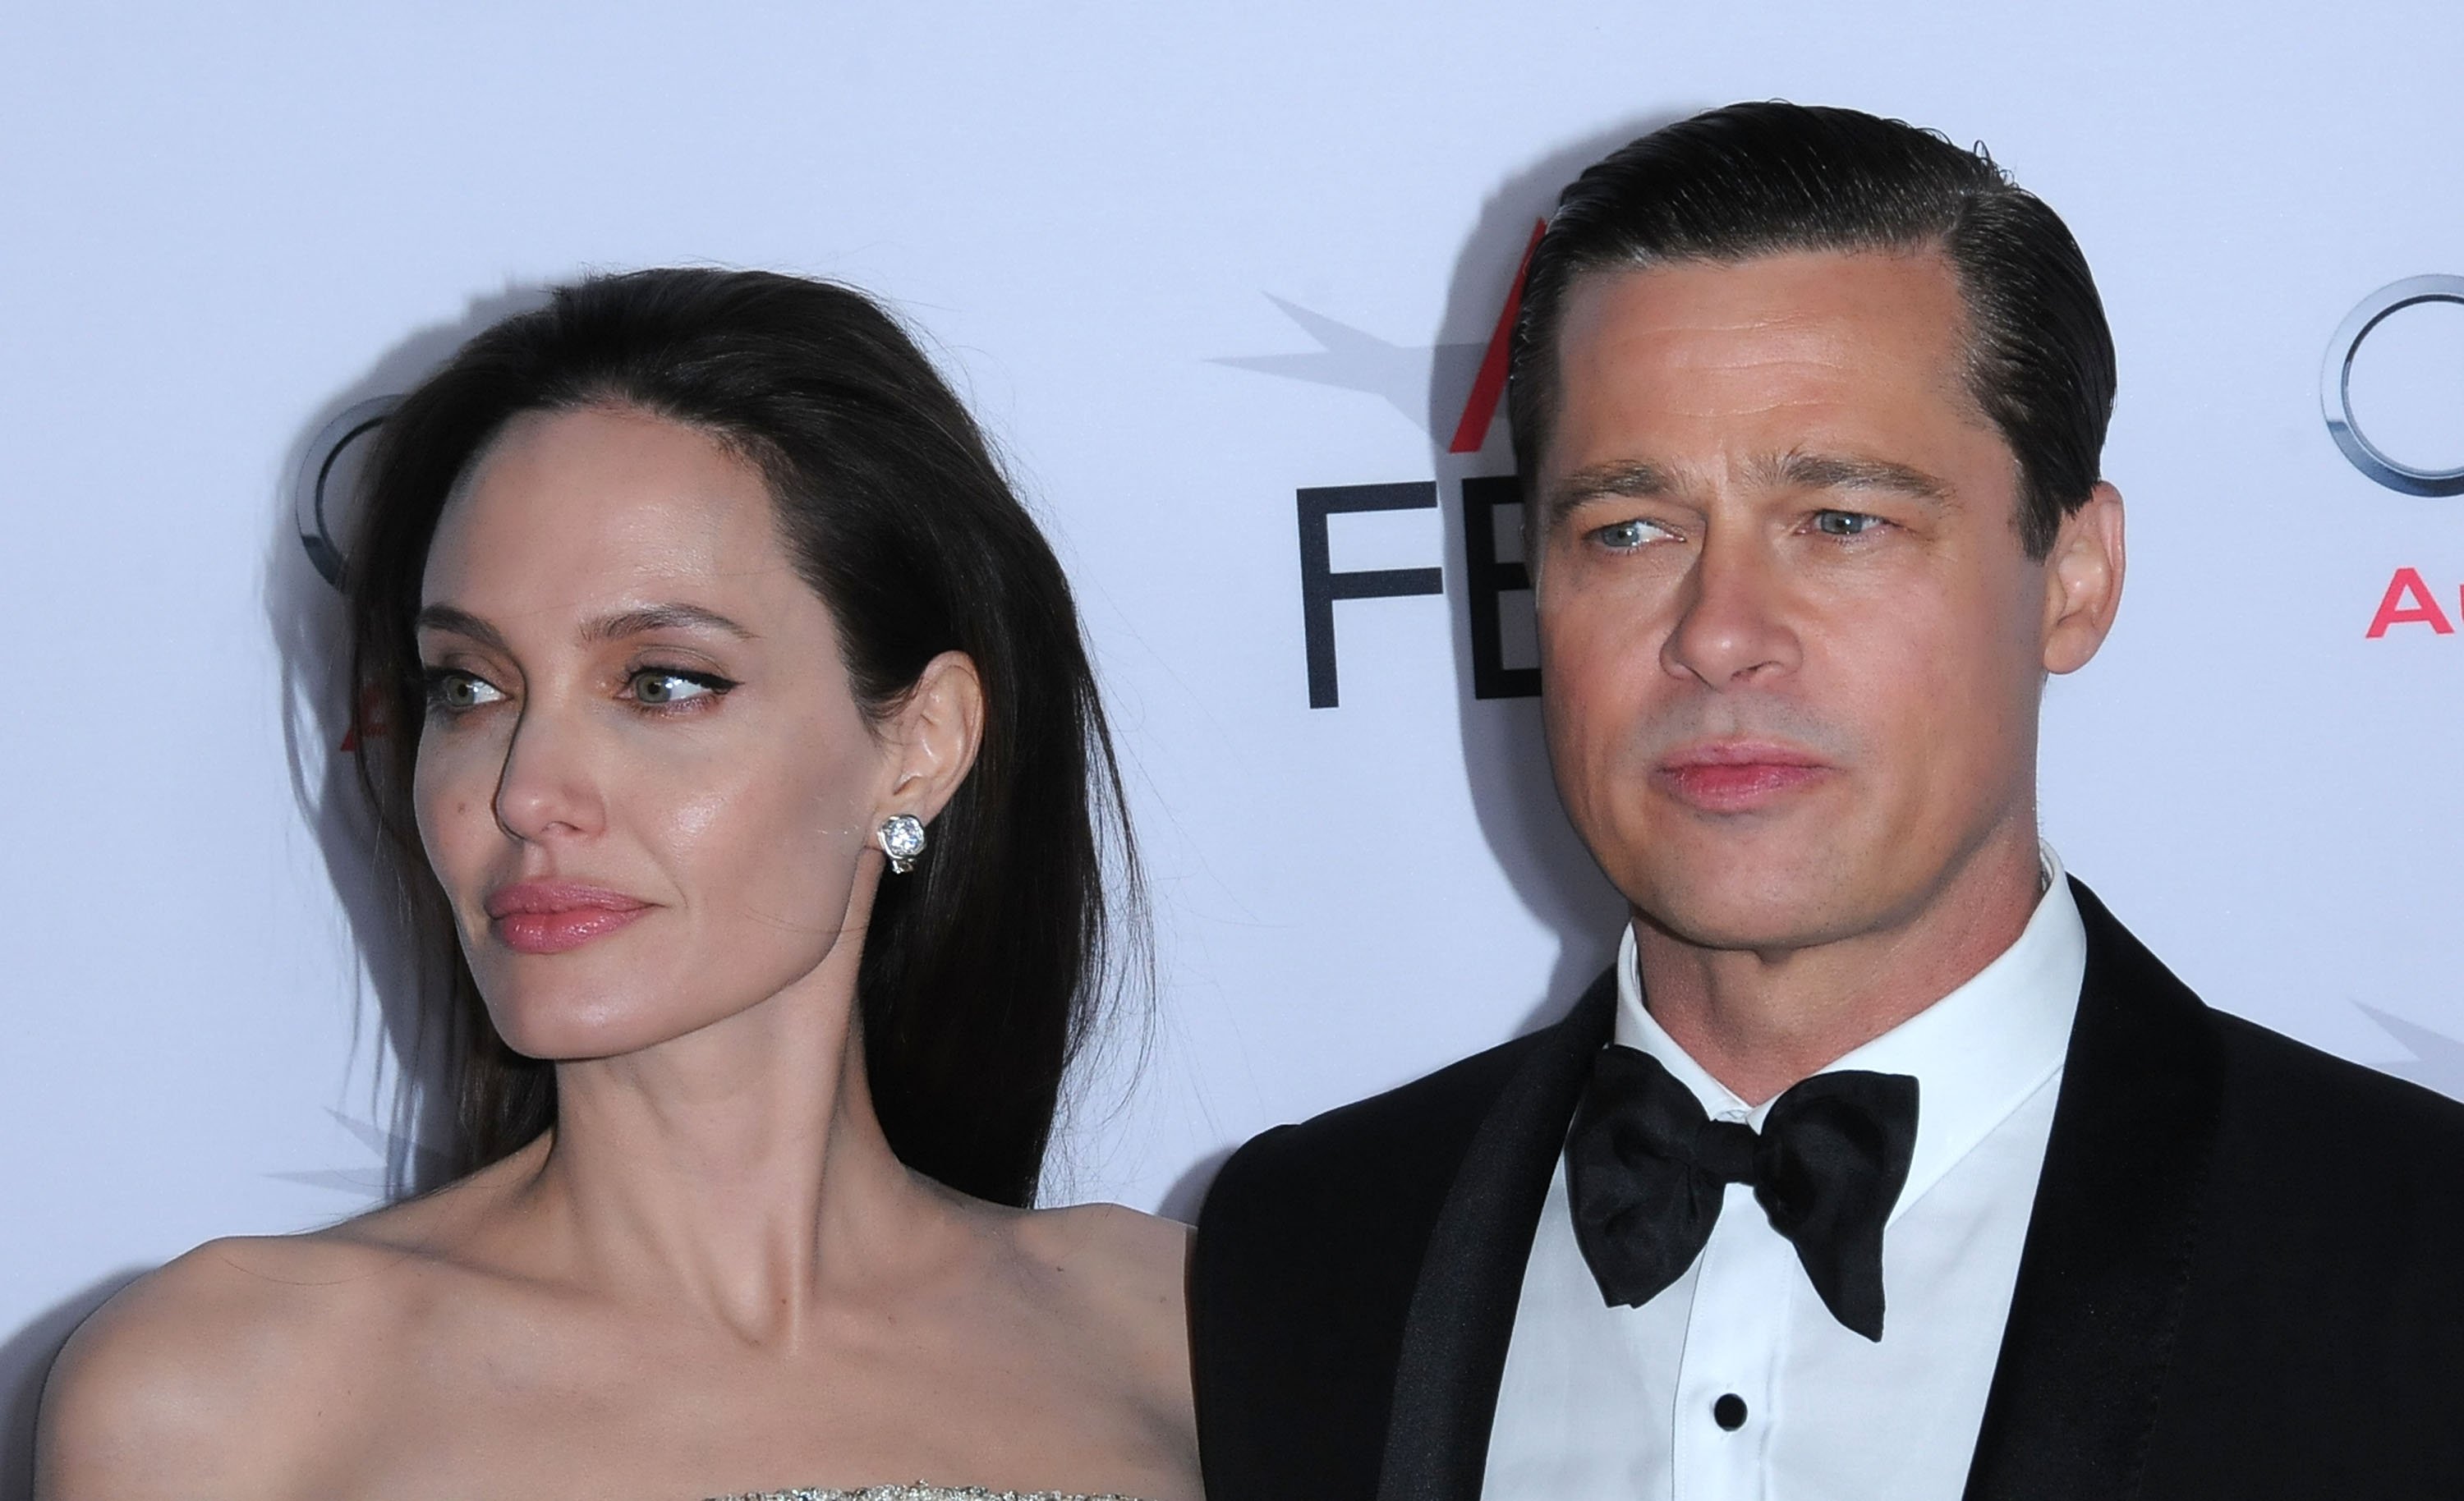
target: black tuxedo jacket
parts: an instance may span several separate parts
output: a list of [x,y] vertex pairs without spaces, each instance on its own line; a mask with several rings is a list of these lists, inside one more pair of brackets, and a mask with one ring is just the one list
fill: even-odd
[[[2014,1294],[1968,1486],[1969,1498],[2464,1497],[2464,1106],[2208,1009],[2075,881],[2088,944],[2082,992]],[[1547,1187],[1594,1055],[1611,1037],[1616,985],[1604,975],[1562,1022],[1381,1096],[1257,1138],[1226,1163],[1203,1206],[1189,1286],[1199,1428],[1209,1501],[1470,1501],[1477,1496],[1523,1273]]]

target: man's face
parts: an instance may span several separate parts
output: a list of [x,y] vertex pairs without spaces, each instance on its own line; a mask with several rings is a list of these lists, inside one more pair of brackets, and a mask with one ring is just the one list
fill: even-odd
[[2035,753],[2041,674],[2083,663],[2110,619],[2110,601],[2076,620],[2083,527],[2119,581],[2119,500],[2101,488],[2088,516],[2073,519],[2049,564],[2027,556],[2017,525],[2020,476],[2013,453],[1971,400],[1963,377],[1967,319],[1952,268],[1936,253],[1803,253],[1590,273],[1569,294],[1558,349],[1559,410],[1542,460],[1538,603],[1548,736],[1562,798],[1584,840],[1635,908],[1683,942],[1776,953],[1894,928],[1930,907],[1987,849],[2033,848]]

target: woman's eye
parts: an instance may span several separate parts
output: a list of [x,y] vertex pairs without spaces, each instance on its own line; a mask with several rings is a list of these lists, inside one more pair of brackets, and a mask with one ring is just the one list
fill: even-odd
[[1826,509],[1814,516],[1814,527],[1820,533],[1829,536],[1844,538],[1862,535],[1881,524],[1881,518],[1869,514]]
[[1611,524],[1595,530],[1593,535],[1599,544],[1612,550],[1635,550],[1670,534],[1666,529],[1652,521],[1637,518]]
[[646,668],[634,672],[628,680],[628,691],[637,702],[649,707],[667,707],[719,696],[737,685],[714,674],[657,668]]
[[427,694],[430,708],[451,712],[463,712],[500,701],[505,697],[502,691],[473,674],[455,669],[430,669],[427,674]]

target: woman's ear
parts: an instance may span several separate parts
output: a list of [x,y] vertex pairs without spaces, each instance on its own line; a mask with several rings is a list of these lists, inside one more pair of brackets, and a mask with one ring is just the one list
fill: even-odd
[[888,735],[896,751],[891,786],[877,817],[906,813],[929,823],[949,801],[972,767],[981,742],[985,695],[973,659],[956,650],[942,652],[925,666],[891,721]]

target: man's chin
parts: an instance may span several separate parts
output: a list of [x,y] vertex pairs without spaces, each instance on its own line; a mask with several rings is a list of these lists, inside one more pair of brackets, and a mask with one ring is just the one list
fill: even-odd
[[1857,914],[1844,912],[1827,881],[1819,890],[1795,889],[1767,881],[1727,889],[1697,883],[1656,887],[1632,903],[1640,922],[1667,937],[1694,948],[1773,954],[1815,947],[1853,936],[1863,929]]

